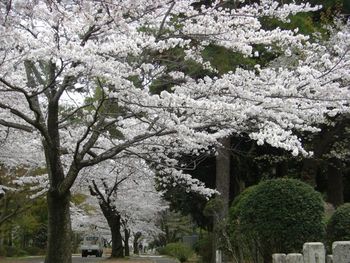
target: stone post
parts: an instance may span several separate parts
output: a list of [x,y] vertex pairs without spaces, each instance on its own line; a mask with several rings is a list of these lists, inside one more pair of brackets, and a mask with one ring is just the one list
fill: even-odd
[[286,263],[286,254],[276,253],[272,255],[272,263]]
[[333,263],[333,255],[327,255],[326,259],[326,263]]
[[220,250],[216,250],[216,258],[215,256],[216,260],[215,262],[218,263],[222,263],[222,251]]
[[338,263],[349,263],[350,261],[350,241],[337,241],[332,244],[333,258],[333,262]]
[[319,242],[311,242],[307,243],[304,243],[303,250],[304,263],[325,263],[325,249],[323,243]]
[[303,260],[303,255],[298,253],[291,253],[286,256],[286,263],[304,263]]

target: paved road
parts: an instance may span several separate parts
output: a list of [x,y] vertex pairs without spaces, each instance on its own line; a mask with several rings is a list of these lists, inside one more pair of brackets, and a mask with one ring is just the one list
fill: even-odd
[[[29,257],[29,258],[13,260],[13,261],[9,259],[6,260],[5,263],[44,263],[44,258],[42,257]],[[93,256],[88,256],[90,257],[83,258],[80,256],[73,256],[72,259],[72,263],[76,263],[95,262],[99,262],[104,260],[108,257],[97,258]]]
[[141,256],[141,258],[149,259],[156,263],[177,263],[179,262],[174,259],[169,258],[161,256]]
[[[131,257],[136,260],[139,259],[143,259],[150,260],[155,263],[179,263],[176,260],[161,256],[149,256],[143,255],[139,257]],[[108,258],[108,257],[97,258],[94,256],[88,256],[87,258],[83,258],[80,256],[73,255],[72,259],[72,263],[76,263],[95,262],[99,262],[104,260]],[[41,257],[29,257],[29,258],[13,260],[13,261],[9,259],[4,262],[6,263],[43,263],[45,258]]]

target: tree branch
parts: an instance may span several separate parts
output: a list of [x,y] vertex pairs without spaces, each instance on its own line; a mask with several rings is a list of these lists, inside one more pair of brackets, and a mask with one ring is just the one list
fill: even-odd
[[134,137],[134,138],[123,143],[111,148],[100,154],[95,158],[89,160],[85,160],[81,162],[82,167],[86,167],[91,166],[113,157],[119,153],[123,151],[132,145],[137,143],[138,142],[142,141],[155,136],[163,136],[171,134],[176,133],[176,131],[167,131],[162,130],[152,133],[147,133],[137,136]]
[[165,14],[162,21],[158,31],[156,39],[159,39],[160,35],[161,36],[166,20],[174,6],[175,6],[175,1],[172,1],[170,6],[166,13]]
[[12,122],[10,122],[0,119],[0,125],[21,130],[28,132],[33,132],[33,128],[29,126],[16,123]]

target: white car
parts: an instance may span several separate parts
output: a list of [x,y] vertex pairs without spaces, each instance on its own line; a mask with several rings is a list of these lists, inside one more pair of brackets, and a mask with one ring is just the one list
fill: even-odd
[[105,239],[98,235],[94,235],[90,234],[91,235],[86,235],[81,243],[80,248],[82,257],[86,257],[89,255],[94,255],[97,257],[102,257],[104,245],[105,243]]

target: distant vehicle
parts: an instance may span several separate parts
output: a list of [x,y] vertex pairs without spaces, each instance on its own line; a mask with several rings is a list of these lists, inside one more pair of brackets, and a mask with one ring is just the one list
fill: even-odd
[[81,243],[80,248],[82,257],[86,257],[89,255],[94,255],[97,257],[102,257],[104,245],[105,245],[105,240],[100,235],[88,234],[90,235],[85,235],[82,242]]

